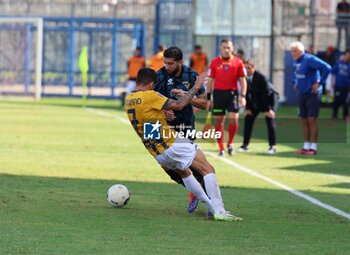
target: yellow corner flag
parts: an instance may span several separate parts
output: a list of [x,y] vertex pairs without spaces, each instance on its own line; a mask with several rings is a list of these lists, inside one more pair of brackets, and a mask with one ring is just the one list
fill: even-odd
[[84,45],[79,56],[79,61],[78,65],[81,72],[82,78],[82,103],[83,107],[86,107],[86,100],[88,76],[89,65],[88,62],[88,47]]
[[[210,128],[211,130],[211,123],[212,115],[210,111],[209,111],[206,118],[205,124],[202,131],[203,133],[209,130]],[[204,139],[206,138],[201,138]]]

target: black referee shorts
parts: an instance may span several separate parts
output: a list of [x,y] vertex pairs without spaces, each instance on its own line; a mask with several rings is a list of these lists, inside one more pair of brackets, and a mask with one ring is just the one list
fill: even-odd
[[213,93],[213,110],[212,108],[213,115],[225,115],[227,111],[228,112],[233,112],[237,113],[239,110],[239,105],[238,101],[239,97],[238,92],[237,90],[214,90]]

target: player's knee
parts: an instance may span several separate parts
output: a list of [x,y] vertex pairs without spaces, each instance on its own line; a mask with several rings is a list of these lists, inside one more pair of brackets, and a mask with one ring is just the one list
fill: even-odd
[[172,180],[179,184],[183,184],[183,182],[181,176],[174,171],[170,170],[166,170],[164,169],[165,171],[169,176]]
[[191,175],[191,171],[188,169],[184,170],[174,170],[181,178],[185,178]]
[[203,165],[202,170],[202,176],[206,176],[204,175],[211,173],[215,173],[215,169],[214,168],[210,163],[206,162],[207,163]]
[[238,125],[239,124],[239,120],[238,116],[239,117],[238,113],[230,112],[228,115],[228,123],[230,124],[234,124]]
[[215,125],[223,125],[224,123],[224,116],[215,116]]

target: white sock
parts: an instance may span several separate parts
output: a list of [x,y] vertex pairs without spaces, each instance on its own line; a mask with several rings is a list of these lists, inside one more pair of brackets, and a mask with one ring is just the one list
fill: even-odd
[[311,149],[317,151],[317,143],[311,143]]
[[212,201],[209,198],[206,194],[202,187],[199,183],[193,176],[194,175],[190,175],[189,177],[183,178],[182,179],[187,190],[195,195],[200,201],[204,202],[208,209],[212,211],[213,211]]
[[221,195],[221,193],[217,180],[216,175],[213,173],[209,173],[203,177],[205,186],[209,197],[211,199],[215,215],[222,212],[225,211]]
[[311,143],[309,141],[305,141],[304,144],[303,149],[306,150],[310,150],[311,146]]

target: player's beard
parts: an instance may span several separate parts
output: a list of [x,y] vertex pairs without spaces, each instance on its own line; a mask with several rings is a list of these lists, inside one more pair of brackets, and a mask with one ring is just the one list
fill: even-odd
[[180,64],[177,64],[177,66],[174,70],[174,72],[173,70],[170,74],[170,76],[176,76],[176,75],[179,71],[181,67]]

